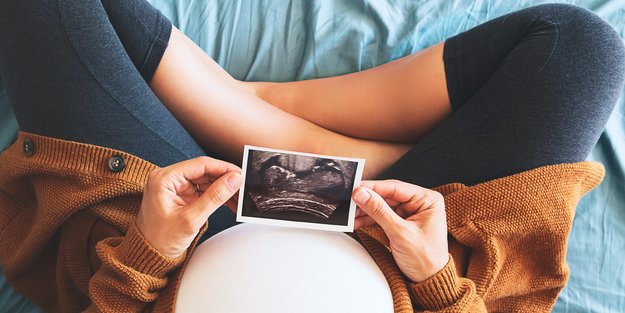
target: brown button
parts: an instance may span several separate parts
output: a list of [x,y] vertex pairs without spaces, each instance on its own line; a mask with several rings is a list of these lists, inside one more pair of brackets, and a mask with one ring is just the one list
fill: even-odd
[[108,159],[108,166],[111,171],[115,173],[120,172],[125,168],[125,161],[122,156],[116,155],[115,155]]
[[33,141],[30,139],[28,138],[24,140],[23,145],[23,151],[25,155],[25,156],[29,157],[33,155],[35,150],[35,146]]

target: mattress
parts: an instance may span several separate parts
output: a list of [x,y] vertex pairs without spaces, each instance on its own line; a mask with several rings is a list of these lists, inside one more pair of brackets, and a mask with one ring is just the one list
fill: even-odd
[[[276,0],[272,1],[226,0],[149,0],[234,77],[245,80],[287,81],[332,76],[366,69],[413,53],[486,21],[506,13],[547,1],[534,1],[478,0],[474,1],[448,0]],[[625,312],[625,244],[625,101],[622,95],[599,141],[588,159],[603,163],[606,167],[606,178],[600,186],[583,198],[579,204],[568,246],[567,260],[571,270],[570,280],[555,305],[554,312]],[[565,1],[591,9],[611,24],[621,36],[625,36],[625,0],[579,0]],[[8,99],[0,86],[0,148],[4,147],[14,139],[17,126],[10,110]],[[0,277],[0,312],[29,312],[31,307],[25,306],[20,298],[12,292]]]

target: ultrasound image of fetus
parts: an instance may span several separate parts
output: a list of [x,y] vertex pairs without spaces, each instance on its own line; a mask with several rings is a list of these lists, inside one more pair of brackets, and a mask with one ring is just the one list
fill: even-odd
[[246,192],[260,213],[296,212],[314,216],[323,219],[328,219],[340,207],[348,209],[357,162],[281,153],[261,151],[250,151],[246,181]]

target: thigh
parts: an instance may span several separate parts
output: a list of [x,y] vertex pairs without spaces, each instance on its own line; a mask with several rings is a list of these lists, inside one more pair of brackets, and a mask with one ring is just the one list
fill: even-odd
[[[0,72],[21,130],[46,136],[122,150],[161,166],[165,166],[187,159],[206,154],[203,150],[160,101],[146,83],[162,56],[158,53],[143,55],[142,51],[156,51],[158,36],[145,41],[143,37],[164,30],[171,31],[171,24],[158,26],[159,20],[163,23],[170,22],[151,11],[142,16],[137,10],[146,6],[119,5],[117,9],[106,12],[100,0],[0,0]],[[234,216],[224,206],[212,216],[209,230],[211,234],[234,224]],[[129,23],[140,18],[152,18],[152,24],[157,30],[134,29]],[[121,16],[130,12],[139,18],[111,17],[112,25],[107,13]],[[144,40],[144,45],[121,43],[120,37],[127,41]],[[135,55],[134,61],[129,55]]]
[[155,96],[129,57],[108,18],[100,0],[54,0],[40,1],[0,1],[0,68],[5,85],[21,130],[47,136],[123,150],[162,166],[203,154],[202,150]]
[[550,164],[575,162],[584,160],[598,139],[613,108],[623,83],[625,55],[621,39],[605,22],[587,10],[567,5],[544,5],[516,12],[496,19],[446,41],[444,56],[449,94],[454,113],[385,173],[384,177],[401,179],[429,187],[452,182],[474,184]]

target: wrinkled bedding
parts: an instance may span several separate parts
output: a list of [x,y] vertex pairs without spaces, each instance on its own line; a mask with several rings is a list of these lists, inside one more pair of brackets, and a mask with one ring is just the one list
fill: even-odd
[[[226,0],[149,0],[230,73],[238,79],[253,80],[286,81],[337,75],[369,68],[420,50],[492,18],[522,8],[546,2],[525,0],[519,1],[491,0],[462,1],[458,0],[340,0],[276,0],[272,1]],[[580,202],[569,243],[567,259],[571,270],[571,278],[556,304],[554,312],[625,312],[625,244],[625,99],[621,96],[604,132],[589,158],[604,163],[607,171],[605,181]],[[578,0],[569,2],[591,9],[611,24],[623,38],[625,34],[625,0]],[[14,137],[17,126],[10,112],[8,98],[0,86],[0,149],[4,148]],[[0,275],[0,312],[27,312],[32,311],[7,286]]]

